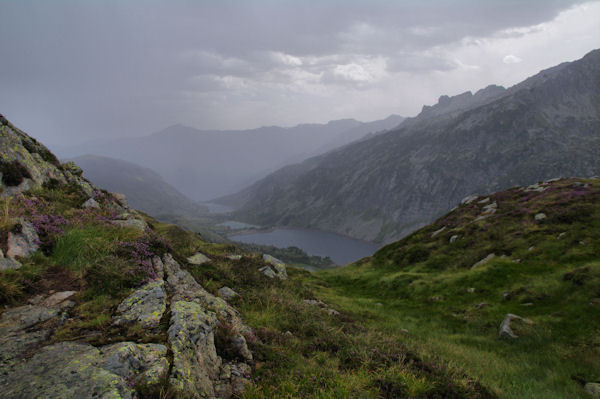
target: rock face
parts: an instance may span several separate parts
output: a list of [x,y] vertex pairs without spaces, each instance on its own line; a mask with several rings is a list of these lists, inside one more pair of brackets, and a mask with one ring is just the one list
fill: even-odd
[[597,95],[600,90],[600,50],[594,50],[581,59],[542,72],[507,90],[499,90],[492,97],[481,93],[461,95],[446,99],[435,106],[436,112],[423,111],[418,117],[405,120],[398,128],[277,171],[237,194],[225,198],[221,201],[239,208],[234,214],[235,219],[258,225],[307,227],[331,231],[361,239],[389,242],[399,238],[427,223],[454,206],[467,195],[477,192],[493,192],[519,185],[523,186],[555,176],[592,176],[600,169],[600,158],[590,153],[589,148],[600,148],[600,100]]

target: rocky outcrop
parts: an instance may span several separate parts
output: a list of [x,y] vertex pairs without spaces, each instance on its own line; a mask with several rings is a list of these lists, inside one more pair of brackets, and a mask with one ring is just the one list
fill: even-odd
[[0,115],[0,196],[10,196],[33,188],[37,188],[50,181],[57,181],[61,183],[74,183],[81,187],[90,197],[93,193],[93,188],[81,175],[80,170],[76,171],[71,168],[62,166],[56,157],[44,146],[11,124],[7,119]]
[[[250,370],[246,362],[252,361],[252,355],[248,348],[243,333],[251,333],[250,329],[243,323],[237,311],[227,304],[224,300],[209,293],[185,270],[168,254],[162,259],[167,277],[167,288],[171,302],[171,316],[168,334],[168,341],[173,354],[172,372],[170,376],[171,386],[184,397],[197,398],[213,398],[218,394],[222,396],[230,392],[237,395],[249,380],[246,376],[240,382],[240,376],[227,371],[233,369]],[[215,333],[221,323],[226,323],[231,330],[230,343],[232,347],[236,348],[239,356],[245,362],[231,362],[225,365],[217,353],[215,342]]]
[[328,305],[323,302],[319,300],[311,299],[307,299],[303,300],[303,302],[310,306],[318,307],[331,316],[339,315],[340,313],[334,309],[330,308]]

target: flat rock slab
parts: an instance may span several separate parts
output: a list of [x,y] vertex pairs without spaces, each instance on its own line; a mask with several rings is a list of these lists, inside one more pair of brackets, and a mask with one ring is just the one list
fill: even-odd
[[149,385],[157,385],[168,369],[167,350],[165,346],[156,344],[141,345],[129,342],[121,343],[99,348],[87,344],[68,342],[63,342],[42,348],[31,358],[20,363],[8,375],[0,375],[0,398],[116,398],[129,399],[137,397],[132,387],[138,382],[153,381]]
[[192,256],[187,258],[187,261],[191,264],[195,265],[199,265],[210,262],[210,258],[203,254],[198,252]]
[[221,288],[218,291],[218,295],[222,298],[226,300],[230,300],[240,295],[232,289],[226,286]]
[[115,318],[113,324],[118,325],[123,325],[133,323],[138,323],[145,328],[156,328],[160,323],[162,317],[166,309],[166,303],[167,297],[164,288],[164,280],[158,280],[146,284],[134,292],[122,301],[117,310],[118,315]]

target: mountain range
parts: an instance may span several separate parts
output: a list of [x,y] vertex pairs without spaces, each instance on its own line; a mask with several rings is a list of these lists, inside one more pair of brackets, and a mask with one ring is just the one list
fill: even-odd
[[454,97],[442,96],[436,105],[424,108],[418,116],[407,119],[397,128],[364,140],[358,141],[295,165],[284,167],[236,194],[222,198],[221,202],[237,207],[236,218],[253,224],[303,227],[327,230],[367,240],[382,242],[392,241],[424,225],[451,208],[465,196],[533,183],[540,180],[562,176],[592,176],[600,172],[600,50],[594,50],[581,59],[545,70],[508,89],[497,86],[490,86],[474,94],[467,92]]
[[71,158],[87,154],[92,154],[117,158],[154,170],[179,191],[195,201],[205,201],[237,191],[283,166],[308,158],[361,138],[366,135],[390,129],[400,124],[404,118],[392,114],[387,119],[366,123],[350,119],[332,121],[326,124],[304,124],[289,128],[272,126],[248,130],[226,131],[204,131],[181,125],[174,125],[149,136],[95,141],[75,146],[59,148],[57,152],[61,158]]

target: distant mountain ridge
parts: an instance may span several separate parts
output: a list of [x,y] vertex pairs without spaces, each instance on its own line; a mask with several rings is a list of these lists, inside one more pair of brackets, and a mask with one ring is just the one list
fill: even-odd
[[90,154],[68,160],[77,164],[83,171],[83,175],[94,184],[109,191],[125,194],[131,206],[158,218],[170,215],[197,215],[208,212],[204,207],[188,198],[166,182],[155,171],[118,159]]
[[468,93],[453,97],[442,96],[436,105],[426,108],[416,117],[405,120],[398,128],[371,138],[350,144],[340,149],[279,170],[237,194],[223,198],[222,202],[239,207],[235,217],[248,222],[264,225],[298,226],[328,230],[362,239],[389,242],[431,221],[469,194],[494,191],[558,176],[591,176],[600,172],[600,50],[594,50],[581,59],[545,70],[506,90],[498,86],[489,86],[473,95]]
[[91,142],[57,151],[61,157],[68,158],[90,153],[125,160],[156,171],[168,182],[191,199],[204,201],[235,192],[265,176],[283,166],[294,163],[362,138],[366,134],[394,128],[402,122],[403,118],[395,114],[383,120],[365,123],[350,119],[332,121],[326,124],[304,124],[289,128],[272,126],[249,130],[227,131],[204,131],[181,125],[175,125],[148,136]]

